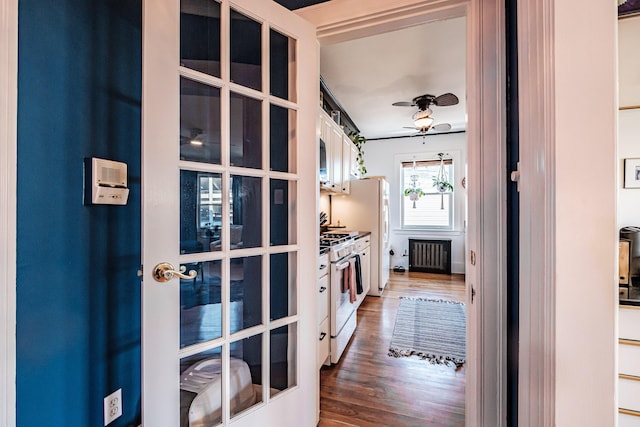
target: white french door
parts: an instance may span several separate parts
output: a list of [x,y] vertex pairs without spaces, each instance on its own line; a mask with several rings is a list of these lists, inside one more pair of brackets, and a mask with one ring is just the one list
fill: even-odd
[[315,130],[319,82],[315,27],[270,0],[146,0],[143,9],[143,375],[142,415],[144,427],[239,425],[315,426],[317,386],[314,286],[305,286],[304,277],[315,277],[317,190],[316,166],[319,149]]

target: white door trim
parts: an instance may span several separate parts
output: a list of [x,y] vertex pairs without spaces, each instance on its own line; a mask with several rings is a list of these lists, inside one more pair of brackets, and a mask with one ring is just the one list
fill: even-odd
[[555,168],[555,96],[554,27],[553,16],[549,11],[553,9],[553,1],[520,1],[518,3],[518,52],[528,52],[518,57],[519,79],[519,115],[523,118],[536,116],[536,120],[521,120],[519,125],[520,165],[521,178],[520,183],[520,237],[519,310],[520,322],[519,337],[518,418],[521,425],[554,426],[556,413],[555,402],[556,307],[555,280],[555,203],[556,193],[554,172]]
[[0,3],[0,115],[0,236],[3,236],[0,246],[0,379],[0,426],[14,426],[16,421],[15,400],[16,343],[15,338],[16,314],[16,213],[17,141],[16,137],[17,119],[17,65],[18,31],[18,0],[5,0]]
[[334,0],[299,10],[298,14],[317,25],[320,44],[329,44],[376,34],[434,20],[467,15],[467,71],[469,172],[469,228],[467,248],[475,252],[477,261],[474,266],[467,260],[466,267],[468,296],[473,286],[476,293],[476,303],[468,305],[466,426],[499,426],[504,424],[506,417],[506,205],[506,169],[505,146],[506,135],[505,98],[505,73],[504,4],[498,0],[392,0],[368,0],[365,9],[360,0]]

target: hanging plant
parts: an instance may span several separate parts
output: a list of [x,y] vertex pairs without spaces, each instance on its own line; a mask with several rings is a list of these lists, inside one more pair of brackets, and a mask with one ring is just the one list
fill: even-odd
[[452,192],[453,190],[453,185],[445,180],[441,180],[437,177],[433,177],[433,187],[435,187],[439,192],[443,193],[448,191]]
[[438,155],[440,159],[440,166],[438,174],[436,177],[433,177],[433,185],[441,194],[441,209],[444,210],[444,193],[448,191],[453,193],[453,186],[448,180],[444,164],[444,153],[439,153]]
[[367,140],[358,132],[350,132],[349,137],[353,142],[356,147],[358,152],[356,160],[361,177],[362,177],[368,172],[364,163],[364,147],[363,147]]
[[420,188],[406,188],[404,191],[404,195],[409,197],[411,201],[412,200],[416,200],[425,195],[427,194]]
[[417,187],[409,187],[404,190],[404,195],[408,197],[413,202],[413,206],[412,206],[415,210],[416,206],[416,202],[418,199],[426,194],[421,188]]

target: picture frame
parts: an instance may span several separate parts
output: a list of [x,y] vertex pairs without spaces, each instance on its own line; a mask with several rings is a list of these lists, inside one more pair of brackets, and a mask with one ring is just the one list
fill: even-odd
[[624,17],[637,15],[640,11],[640,0],[618,0],[618,17]]
[[640,188],[640,158],[628,158],[624,160],[624,188]]
[[623,17],[634,16],[640,13],[640,0],[618,0],[618,16]]

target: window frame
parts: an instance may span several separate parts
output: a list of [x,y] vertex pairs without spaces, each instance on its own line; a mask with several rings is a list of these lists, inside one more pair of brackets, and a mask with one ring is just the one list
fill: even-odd
[[[396,158],[398,174],[398,197],[400,209],[399,210],[400,216],[399,220],[400,230],[404,231],[439,232],[446,232],[457,231],[460,227],[458,219],[458,212],[464,209],[459,200],[459,196],[457,192],[462,190],[456,184],[457,176],[462,174],[460,153],[456,151],[454,152],[445,153],[447,157],[444,162],[450,162],[448,174],[449,181],[454,187],[453,191],[444,192],[451,195],[449,202],[449,213],[448,217],[449,221],[447,226],[432,225],[407,225],[405,220],[406,204],[407,202],[404,193],[405,187],[404,164],[411,163],[415,160],[417,164],[427,162],[439,165],[440,161],[437,152],[412,153],[411,155],[403,155]],[[440,194],[436,189],[430,186],[424,186],[426,190],[434,190],[427,193],[430,195],[436,195]]]

